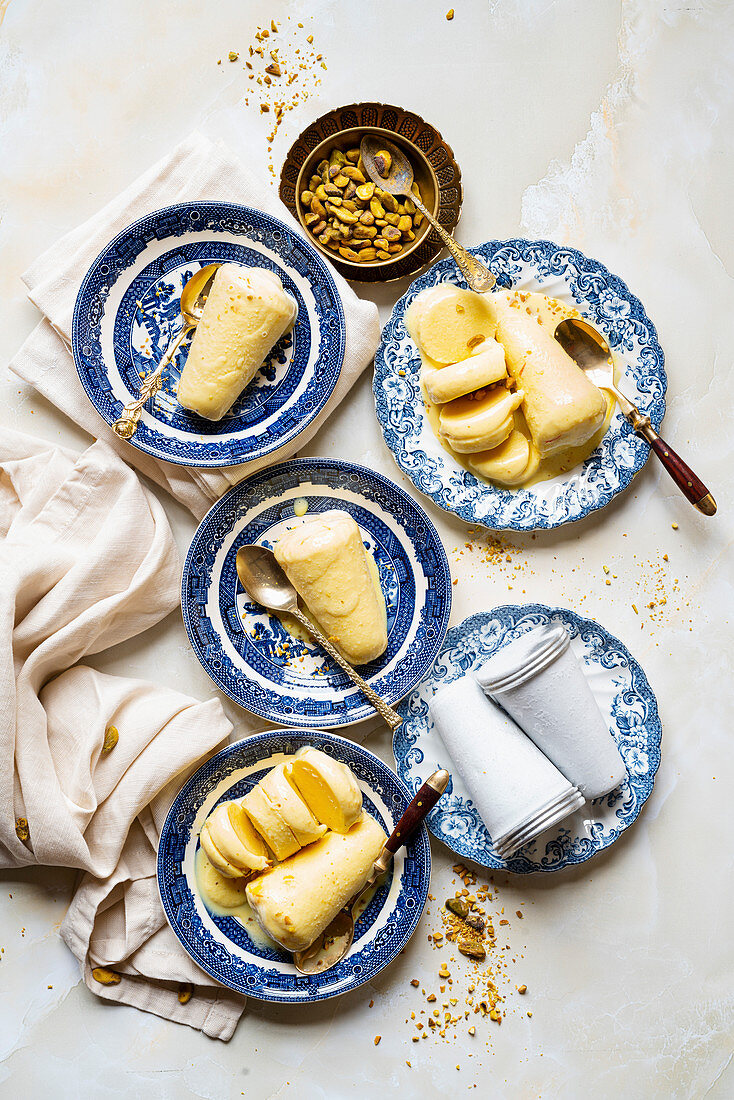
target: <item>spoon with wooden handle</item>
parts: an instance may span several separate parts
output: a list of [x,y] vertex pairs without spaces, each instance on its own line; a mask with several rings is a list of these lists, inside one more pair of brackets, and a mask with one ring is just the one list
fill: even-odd
[[594,384],[613,393],[623,413],[637,433],[646,439],[668,473],[691,504],[707,517],[716,514],[717,506],[714,497],[702,481],[652,426],[649,417],[641,412],[615,385],[613,366],[610,347],[599,331],[587,321],[577,318],[566,318],[556,326],[554,335],[564,349],[577,363]]
[[324,972],[334,966],[346,956],[352,944],[354,935],[354,911],[361,897],[388,869],[396,852],[410,840],[443,794],[451,777],[446,770],[441,769],[433,773],[420,788],[406,809],[373,866],[363,887],[343,907],[321,935],[310,947],[294,954],[294,962],[297,970],[306,976]]

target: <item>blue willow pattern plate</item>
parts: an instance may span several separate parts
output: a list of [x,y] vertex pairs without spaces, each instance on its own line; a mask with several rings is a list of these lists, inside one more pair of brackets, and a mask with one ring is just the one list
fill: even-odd
[[138,395],[141,375],[150,374],[181,325],[179,308],[182,285],[200,268],[212,262],[230,262],[274,271],[299,306],[294,328],[279,341],[251,383],[223,419],[213,423],[181,407],[175,398],[177,383],[189,349],[186,341],[165,373],[162,390],[145,406],[137,431],[129,442],[146,453],[176,464],[200,467],[225,467],[261,458],[295,438],[321,411],[337,383],[343,360],[346,336],[342,306],[331,274],[316,250],[280,220],[248,207],[222,202],[194,202],[171,206],[151,213],[120,232],[95,261],[86,276],[77,296],[72,325],[72,348],[79,377],[92,404],[109,426],[118,418],[124,405]]
[[[441,507],[472,523],[495,529],[533,530],[553,528],[582,518],[609,503],[615,495],[625,489],[647,460],[649,447],[617,409],[600,444],[583,465],[550,480],[513,491],[495,486],[462,467],[440,444],[427,420],[420,383],[421,357],[403,321],[409,305],[421,291],[447,281],[466,286],[452,259],[441,260],[413,283],[394,308],[375,358],[374,391],[377,414],[386,441],[398,464],[418,489]],[[665,410],[666,379],[663,354],[655,328],[640,303],[623,281],[598,262],[571,248],[542,241],[515,240],[491,241],[470,250],[485,261],[497,278],[497,288],[539,291],[574,306],[606,336],[616,360],[624,365],[622,388],[659,429]]]
[[297,973],[290,954],[262,937],[249,935],[246,924],[232,917],[210,914],[195,887],[195,862],[200,826],[219,801],[242,797],[268,770],[290,757],[304,744],[311,744],[352,768],[362,792],[365,810],[377,819],[389,836],[413,796],[399,778],[377,757],[359,745],[325,732],[282,729],[256,735],[228,746],[205,763],[186,783],[171,807],[160,836],[156,877],[164,910],[173,931],[191,958],[207,973],[223,985],[257,999],[287,1003],[307,1003],[343,994],[374,978],[402,950],[417,927],[427,899],[431,865],[428,834],[424,825],[395,857],[392,868],[355,925],[354,944],[344,961],[322,974],[306,977]]
[[656,699],[643,670],[624,645],[602,626],[567,609],[531,604],[522,606],[506,605],[469,617],[451,630],[429,676],[398,708],[404,721],[395,734],[393,746],[399,775],[414,792],[436,767],[450,767],[446,751],[430,719],[429,701],[442,686],[479,667],[499,647],[540,624],[562,622],[570,633],[572,650],[580,658],[590,686],[624,759],[628,774],[626,782],[606,796],[589,803],[506,861],[495,854],[490,836],[458,775],[452,776],[452,785],[427,820],[430,831],[454,852],[482,866],[520,873],[556,870],[585,861],[612,844],[636,819],[651,793],[660,758],[662,732]]
[[401,698],[417,684],[430,667],[444,639],[451,607],[451,581],[447,559],[437,532],[422,509],[410,496],[384,476],[359,465],[326,459],[310,458],[284,462],[243,480],[213,506],[196,531],[183,568],[182,607],[185,626],[196,655],[217,686],[241,706],[273,722],[320,728],[342,726],[374,715],[372,707],[344,673],[314,644],[301,641],[287,633],[280,620],[249,600],[237,577],[235,561],[239,546],[258,542],[269,547],[294,520],[296,501],[306,501],[309,515],[335,508],[347,511],[358,523],[366,546],[375,559],[387,608],[388,648],[382,656],[359,669],[362,675],[389,704]]

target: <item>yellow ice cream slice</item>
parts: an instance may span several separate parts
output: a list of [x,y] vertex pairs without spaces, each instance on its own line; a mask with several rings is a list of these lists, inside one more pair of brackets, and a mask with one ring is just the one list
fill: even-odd
[[507,377],[504,349],[498,342],[490,338],[481,343],[471,356],[459,362],[436,369],[425,369],[423,376],[426,392],[431,401],[438,405],[465,395],[471,392],[498,382]]
[[349,767],[315,748],[308,746],[298,750],[291,762],[286,764],[286,774],[301,794],[316,819],[338,833],[346,833],[359,818],[362,811],[362,795],[355,778]]
[[472,454],[469,460],[469,466],[479,475],[499,484],[509,486],[516,486],[524,483],[534,476],[539,466],[540,457],[532,442],[521,431],[513,430],[504,442],[494,449]]
[[467,358],[482,341],[494,336],[496,324],[492,311],[484,296],[446,284],[422,292],[411,306],[406,321],[422,353],[438,363],[452,364]]
[[240,875],[262,870],[269,864],[267,849],[238,801],[231,800],[219,804],[207,819],[208,835],[217,850],[229,864],[239,869]]
[[207,856],[203,854],[203,858],[197,865],[196,882],[204,902],[227,909],[236,909],[246,902],[246,881],[243,877],[237,878],[225,877],[210,861]]
[[292,325],[297,315],[297,305],[291,296],[285,292],[278,276],[269,270],[243,267],[236,264],[224,264],[216,274],[193,338],[187,359],[179,381],[177,395],[180,405],[212,421],[221,419],[254,376],[275,344]]
[[217,870],[227,877],[234,878],[242,877],[243,873],[241,869],[230,863],[213,842],[210,832],[208,821],[202,825],[199,836],[200,842],[209,860]]
[[358,525],[347,512],[331,510],[323,513],[299,517],[274,545],[274,555],[311,614],[326,635],[352,665],[364,664],[378,657],[387,647],[386,607],[373,562],[371,567]]
[[603,423],[606,412],[606,402],[602,393],[534,316],[528,313],[519,300],[496,295],[492,305],[498,319],[497,338],[504,347],[508,371],[524,392],[523,412],[534,442],[541,456],[581,445],[593,436]]
[[326,826],[318,822],[300,794],[288,779],[284,763],[271,769],[258,784],[270,802],[293,832],[300,845],[306,845],[320,838],[326,832]]
[[498,386],[484,394],[459,398],[443,406],[439,415],[439,434],[455,451],[463,453],[483,451],[496,447],[508,437],[513,427],[513,412],[523,401],[523,392],[512,393],[503,386]]
[[365,812],[347,833],[329,832],[322,838],[253,880],[247,886],[247,899],[263,931],[289,951],[303,950],[314,942],[340,910],[364,885],[375,860],[380,853],[387,838],[379,823]]
[[240,804],[256,829],[279,861],[297,852],[301,845],[292,830],[258,784],[242,799]]

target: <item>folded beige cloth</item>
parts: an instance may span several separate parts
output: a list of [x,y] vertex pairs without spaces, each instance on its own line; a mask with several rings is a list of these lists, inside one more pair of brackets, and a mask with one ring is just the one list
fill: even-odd
[[23,275],[31,299],[48,318],[36,328],[12,361],[10,368],[90,434],[109,443],[124,458],[174,495],[199,519],[222,494],[248,474],[288,457],[307,442],[348,392],[373,356],[381,335],[376,305],[359,300],[343,278],[331,270],[342,301],[346,323],[346,351],[340,378],[323,410],[294,441],[265,458],[239,466],[218,470],[194,470],[158,461],[117,438],[91,405],[80,383],[68,345],[76,295],[87,271],[99,253],[120,230],[148,212],[170,204],[197,199],[227,201],[249,205],[276,216],[300,233],[296,222],[267,185],[257,180],[222,143],[215,143],[200,134],[193,134],[84,224],[66,235],[48,250]]
[[[105,443],[97,442],[81,455],[7,429],[0,436],[0,566],[4,583],[0,592],[0,869],[35,864],[69,866],[85,872],[61,930],[66,942],[81,961],[86,982],[94,992],[195,1026],[214,1036],[230,1038],[245,1000],[213,983],[189,959],[167,926],[154,879],[158,835],[168,807],[188,771],[225,741],[232,729],[217,699],[202,703],[153,684],[104,675],[76,662],[134,636],[159,621],[179,604],[180,562],[165,513],[156,497]],[[104,986],[92,978],[92,967],[109,966],[122,976],[119,984]],[[185,1006],[178,1001],[178,982],[192,982],[197,988]],[[118,731],[117,745],[103,755],[105,733],[113,725]]]

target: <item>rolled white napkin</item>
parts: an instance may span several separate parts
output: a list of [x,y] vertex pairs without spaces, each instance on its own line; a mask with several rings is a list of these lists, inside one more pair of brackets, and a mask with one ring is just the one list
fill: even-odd
[[473,675],[466,675],[452,682],[437,692],[430,704],[430,714],[455,769],[461,777],[491,837],[497,854],[505,858],[550,826],[582,806],[584,801],[579,793],[503,711],[489,700]]
[[474,673],[483,689],[511,715],[521,728],[566,777],[589,801],[601,797],[617,787],[627,775],[626,767],[577,658],[570,646],[569,635],[562,623],[538,626],[502,647]]
[[201,199],[238,202],[262,210],[284,221],[299,235],[302,231],[268,185],[256,179],[228,148],[195,132],[109,203],[102,210],[49,248],[23,275],[30,297],[47,319],[38,325],[12,361],[9,367],[91,435],[104,440],[125,459],[175,496],[198,518],[233,485],[246,476],[287,457],[306,444],[349,391],[374,354],[381,335],[376,305],[359,299],[335,269],[331,272],[342,302],[346,325],[346,349],[340,376],[323,410],[287,445],[263,458],[243,465],[215,470],[190,469],[157,460],[117,438],[92,406],[80,382],[69,348],[72,316],[78,290],[92,262],[116,234],[141,216],[169,204]]
[[[131,1004],[229,1039],[243,1008],[244,999],[218,986],[192,963],[167,926],[155,883],[156,847],[162,821],[187,772],[225,741],[232,729],[217,698],[202,703],[153,684],[105,675],[75,662],[141,633],[179,604],[180,562],[166,516],[158,499],[111,449],[98,441],[81,455],[5,428],[0,437],[0,697],[0,869],[36,864],[73,867],[85,872],[62,926],[62,936],[81,962],[86,983],[99,996]],[[102,985],[91,976],[96,966],[112,968],[120,977],[119,984]],[[178,1000],[178,982],[195,984],[194,996],[184,1006]],[[116,745],[103,755],[106,732],[113,726],[119,731]]]

